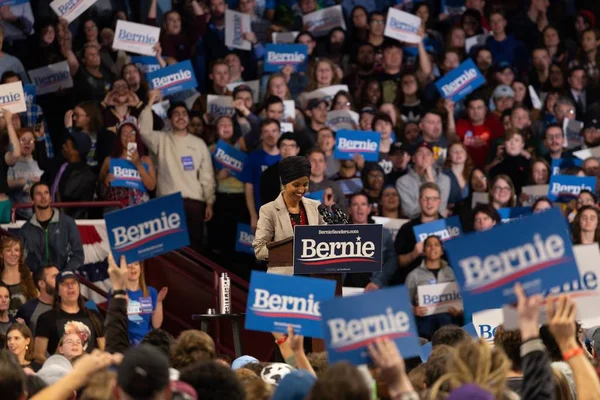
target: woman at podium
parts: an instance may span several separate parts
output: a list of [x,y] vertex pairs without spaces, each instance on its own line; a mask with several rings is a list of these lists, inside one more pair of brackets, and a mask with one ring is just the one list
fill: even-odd
[[[311,167],[310,163],[306,157],[298,156],[286,157],[278,163],[279,174],[283,190],[275,200],[261,206],[253,246],[257,260],[268,260],[269,254],[268,243],[276,242],[293,237],[295,225],[321,225],[325,223],[318,211],[319,202],[304,197],[308,190]],[[278,274],[293,275],[293,268],[290,261],[290,266],[269,267],[268,272]]]

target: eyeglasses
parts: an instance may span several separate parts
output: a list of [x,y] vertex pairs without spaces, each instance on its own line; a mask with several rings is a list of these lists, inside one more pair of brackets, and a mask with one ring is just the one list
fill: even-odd
[[351,102],[347,101],[345,102],[336,102],[336,106],[345,106],[349,107],[351,106]]
[[385,24],[385,21],[383,20],[372,20],[371,23],[376,25],[380,25]]
[[26,140],[28,139],[20,139],[20,143],[23,144],[33,144],[35,141],[32,139]]
[[63,342],[63,343],[67,345],[74,345],[74,344],[78,345],[82,345],[82,341],[81,340],[77,340],[69,339]]
[[500,187],[496,186],[498,187],[494,187],[494,191],[499,192],[507,193],[511,192],[511,188],[509,187]]
[[440,197],[438,196],[421,196],[420,199],[426,202],[440,201]]

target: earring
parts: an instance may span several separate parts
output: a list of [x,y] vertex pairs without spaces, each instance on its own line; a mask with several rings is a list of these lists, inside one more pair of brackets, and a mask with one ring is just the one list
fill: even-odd
[[25,349],[28,350],[28,346],[27,344]]

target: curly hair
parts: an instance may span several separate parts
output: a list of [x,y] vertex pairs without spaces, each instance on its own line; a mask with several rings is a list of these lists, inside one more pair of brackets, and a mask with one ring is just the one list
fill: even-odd
[[182,332],[172,345],[170,357],[173,368],[180,370],[198,361],[204,361],[213,360],[215,357],[215,345],[213,340],[207,333],[197,330],[187,330]]
[[510,368],[510,361],[502,350],[497,348],[491,348],[487,342],[481,339],[478,341],[464,341],[459,344],[453,357],[448,361],[447,368],[449,372],[440,377],[431,389],[430,396],[433,399],[444,398],[453,390],[465,384],[474,384],[493,394],[495,398],[502,398],[506,390],[505,381]]
[[0,253],[0,277],[5,272],[5,266],[3,252],[6,249],[16,244],[19,244],[20,254],[18,266],[20,277],[20,285],[23,293],[28,301],[38,297],[38,291],[33,280],[31,272],[25,263],[25,253],[23,243],[18,237],[6,236],[1,239],[0,245],[2,249],[2,253]]

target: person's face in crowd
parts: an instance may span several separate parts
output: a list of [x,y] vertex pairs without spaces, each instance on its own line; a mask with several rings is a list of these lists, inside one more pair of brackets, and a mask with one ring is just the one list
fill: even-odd
[[61,282],[58,286],[58,293],[60,297],[63,302],[68,302],[72,303],[77,302],[80,292],[79,283],[76,279],[72,278],[67,278]]
[[545,147],[553,153],[561,152],[563,147],[563,142],[564,142],[562,129],[556,127],[552,127],[547,130],[544,142]]
[[350,204],[350,208],[349,212],[353,223],[358,224],[367,224],[369,215],[371,210],[367,197],[363,195],[358,195],[353,197]]
[[351,110],[352,105],[349,98],[343,95],[340,95],[336,97],[335,102],[333,105],[333,109],[336,110]]
[[459,165],[464,165],[467,159],[467,153],[465,149],[461,144],[457,143],[454,143],[448,150],[448,155],[452,163],[452,164]]
[[256,2],[255,0],[240,0],[239,3],[239,11],[243,13],[253,15],[255,10]]
[[235,53],[231,53],[226,56],[224,60],[226,64],[227,64],[229,68],[230,80],[234,78],[236,79],[240,77],[244,69],[241,63],[240,59]]
[[352,11],[352,22],[355,27],[361,29],[368,29],[368,17],[364,10],[361,8],[357,8]]
[[492,188],[492,197],[495,203],[499,204],[499,205],[503,206],[507,204],[511,201],[513,194],[512,189],[508,182],[503,179],[498,179]]
[[558,93],[552,92],[547,95],[546,100],[545,106],[546,108],[546,112],[552,115],[555,115],[555,106],[558,99],[559,95]]
[[314,12],[317,8],[317,1],[315,0],[300,0],[299,2],[299,6],[302,13],[304,15]]
[[271,80],[269,86],[269,93],[282,99],[285,101],[288,90],[287,84],[283,77],[276,77]]
[[339,30],[335,30],[332,34],[329,39],[330,39],[330,49],[333,50],[337,52],[341,52],[343,49],[345,41],[345,33]]
[[286,139],[281,141],[279,145],[280,153],[282,158],[285,158],[298,155],[300,149],[297,144],[295,140],[292,140]]
[[480,70],[485,72],[486,71],[490,68],[493,62],[492,53],[487,50],[483,50],[478,52],[476,59],[476,65]]
[[422,4],[421,5],[417,6],[417,8],[414,13],[416,13],[414,14],[420,18],[421,18],[422,24],[424,26],[426,25],[428,21],[430,16],[429,9],[426,5]]
[[569,86],[574,90],[580,91],[584,90],[587,84],[587,78],[584,70],[574,70],[568,80]]
[[327,120],[327,116],[328,108],[326,104],[327,103],[322,102],[317,106],[315,107],[310,110],[310,116],[313,121],[319,124],[325,124]]
[[335,144],[335,139],[332,131],[328,129],[323,129],[318,131],[317,136],[317,145],[321,150],[326,152],[330,151],[334,148]]
[[539,201],[535,206],[533,209],[533,213],[536,214],[552,208],[552,204],[551,204],[547,201]]
[[530,126],[531,126],[531,122],[529,114],[525,109],[521,108],[517,108],[510,114],[510,123],[512,127],[521,130]]
[[125,67],[125,68],[123,72],[123,76],[128,85],[132,88],[134,88],[139,87],[139,86],[141,82],[141,76],[140,72],[136,66],[132,64]]
[[477,232],[485,231],[490,229],[496,225],[496,221],[487,214],[483,212],[478,212],[474,217],[474,230]]
[[56,277],[60,271],[55,267],[45,268],[44,281],[39,281],[40,287],[48,296],[53,296],[55,292]]
[[171,124],[175,130],[182,131],[186,131],[189,124],[189,115],[187,110],[183,107],[177,107],[172,111],[171,118]]
[[581,40],[581,47],[584,52],[587,53],[594,51],[599,45],[598,38],[597,40],[596,33],[593,31],[587,31],[582,35]]
[[234,126],[232,120],[229,118],[223,117],[218,120],[216,127],[219,138],[226,141],[232,138],[234,133]]
[[533,64],[534,68],[538,71],[547,71],[550,66],[551,60],[548,51],[544,49],[537,49],[532,52]]
[[9,242],[9,244],[2,249],[2,262],[8,266],[18,266],[21,255],[21,245],[17,242]]
[[308,54],[311,55],[313,51],[316,44],[315,40],[309,35],[307,34],[300,34],[296,39],[297,44],[303,44],[307,45],[308,49]]
[[201,117],[196,115],[191,118],[188,127],[188,132],[193,135],[199,137],[201,136],[204,130],[204,123]]
[[564,118],[571,120],[575,120],[576,116],[576,111],[572,105],[568,104],[562,104],[556,103],[555,108],[555,116],[557,120],[562,122]]
[[35,189],[32,200],[34,205],[36,209],[47,210],[50,206],[51,200],[49,187],[45,185],[38,185]]
[[557,30],[551,27],[547,27],[549,28],[546,28],[543,34],[543,41],[545,46],[548,47],[557,47],[560,43],[560,39]]
[[26,157],[31,155],[35,147],[35,140],[32,132],[26,132],[21,135],[19,139],[21,151],[22,156]]
[[379,111],[384,113],[388,115],[392,121],[393,125],[395,125],[397,121],[397,113],[396,109],[392,103],[384,103],[379,107]]
[[227,3],[223,0],[210,0],[209,5],[209,9],[211,16],[212,19],[220,20],[224,19],[224,17],[225,11],[227,7]]
[[361,68],[367,70],[373,68],[375,61],[375,49],[371,46],[366,45],[359,47],[357,55],[357,65]]
[[410,122],[405,125],[404,132],[404,136],[405,140],[409,143],[414,143],[416,140],[419,134],[420,129],[418,124],[415,122]]
[[482,193],[487,191],[487,179],[485,175],[481,170],[477,169],[475,169],[472,174],[471,177],[471,182],[470,180],[471,187],[474,192]]
[[371,130],[372,124],[373,118],[374,120],[374,115],[370,113],[366,112],[360,114],[359,121],[360,129],[363,130]]
[[381,203],[384,210],[393,211],[398,209],[400,205],[400,197],[397,191],[394,187],[388,187],[383,190],[381,197]]
[[415,76],[410,74],[406,75],[402,78],[402,90],[404,94],[409,96],[414,95],[417,93],[418,89],[418,84]]
[[385,178],[384,174],[380,171],[375,169],[370,171],[369,170],[367,177],[367,182],[371,190],[377,191],[381,190],[384,184]]
[[267,107],[266,112],[267,118],[272,119],[274,119],[280,121],[283,119],[284,111],[284,107],[283,103],[272,103]]
[[510,85],[515,93],[515,103],[520,104],[524,102],[527,92],[527,87],[521,82],[517,81],[512,81],[514,82]]
[[543,185],[548,184],[549,178],[549,171],[545,164],[541,162],[534,162],[532,166],[532,173],[533,183],[536,185]]
[[477,125],[481,125],[485,120],[487,109],[485,103],[481,100],[473,100],[468,104],[467,110],[468,116],[472,124]]
[[387,140],[387,139],[391,138],[391,135],[393,131],[393,127],[389,122],[382,120],[378,120],[375,124],[375,131],[380,133],[381,135],[381,139]]
[[73,143],[72,139],[68,138],[63,144],[61,149],[64,157],[68,162],[72,162],[76,161],[79,154],[75,144]]
[[71,333],[63,336],[63,341],[62,346],[59,347],[59,353],[69,360],[82,355],[83,353],[83,344],[81,338],[75,333]]
[[423,249],[425,259],[432,261],[436,261],[440,260],[440,259],[443,254],[443,250],[442,245],[440,239],[436,237],[426,239]]
[[93,46],[89,46],[84,49],[84,55],[83,62],[84,60],[84,65],[91,68],[95,68],[99,67],[101,62],[100,59],[99,50],[97,47]]
[[463,48],[465,47],[465,43],[466,37],[465,32],[462,28],[458,27],[454,29],[451,31],[450,42],[449,48]]
[[434,160],[432,151],[424,147],[419,147],[413,156],[413,163],[415,164],[415,168],[419,170],[425,170],[432,167]]
[[330,86],[332,82],[334,76],[334,72],[332,69],[330,64],[326,62],[319,62],[316,67],[316,79],[319,86],[323,87]]
[[326,165],[325,157],[322,153],[318,152],[312,152],[308,157],[309,162],[310,160],[311,166],[311,176],[318,178],[324,176]]
[[387,47],[383,52],[383,63],[384,69],[389,70],[397,70],[401,68],[402,64],[403,55],[402,50],[398,47]]
[[239,91],[235,96],[234,100],[242,100],[244,103],[245,107],[252,111],[253,108],[253,98],[252,93],[251,93],[247,91]]
[[405,170],[410,162],[411,158],[410,154],[407,154],[409,153],[405,151],[401,151],[399,152],[394,152],[390,154],[388,154],[388,159],[391,161],[394,168],[401,171]]
[[580,231],[586,233],[593,232],[597,229],[598,223],[598,215],[596,211],[587,209],[583,211],[580,218],[579,222],[580,226]]
[[481,25],[480,21],[478,21],[475,17],[471,15],[467,15],[464,19],[463,22],[462,27],[465,31],[466,37],[471,37],[475,35],[479,32]]
[[117,79],[112,85],[112,92],[114,93],[113,100],[118,104],[126,104],[129,100],[130,91],[127,82],[123,79]]
[[56,37],[56,32],[54,26],[50,25],[46,25],[42,30],[41,39],[43,44],[48,45],[52,44],[54,41]]
[[515,78],[515,74],[511,68],[506,68],[501,71],[496,73],[495,76],[499,84],[503,84],[506,85],[511,86]]
[[96,42],[98,39],[98,28],[96,24],[93,20],[87,20],[84,24],[84,29],[86,40],[86,42]]
[[507,96],[503,97],[500,97],[494,98],[494,100],[496,107],[497,111],[501,113],[512,108],[513,107],[515,102],[513,97]]
[[385,29],[385,20],[384,16],[380,15],[374,15],[371,19],[370,23],[369,24],[370,34],[374,36],[382,36]]
[[456,68],[460,65],[460,59],[458,54],[454,52],[446,52],[442,63],[441,68],[444,72],[448,72],[451,71]]
[[182,22],[181,17],[177,11],[172,11],[167,14],[165,21],[166,32],[170,35],[177,35],[181,32]]
[[432,113],[427,113],[420,122],[420,126],[423,136],[426,140],[437,141],[441,136],[443,129],[442,120],[440,116]]
[[496,13],[494,13],[490,15],[489,19],[491,30],[495,36],[496,35],[503,34],[505,30],[507,23],[506,19],[500,14]]
[[229,66],[222,64],[217,64],[213,66],[212,71],[209,77],[213,82],[214,86],[220,88],[224,88],[229,83],[230,75]]
[[133,282],[139,282],[139,280],[141,273],[141,266],[139,262],[133,262],[135,263],[128,264],[127,267],[127,280]]
[[308,193],[309,181],[309,177],[302,177],[295,180],[284,185],[284,190],[286,197],[292,199],[297,198],[300,202],[300,200],[307,191]]
[[278,139],[280,135],[280,130],[276,123],[272,123],[262,127],[261,132],[261,136],[263,141],[268,147],[272,148],[276,146]]
[[378,82],[374,81],[370,81],[366,90],[366,92],[367,102],[374,105],[378,103],[380,101],[382,94],[380,86]]
[[14,354],[18,356],[25,355],[28,346],[32,345],[31,338],[25,338],[23,334],[17,329],[13,329],[7,333],[6,340],[7,338],[7,346],[10,351]]
[[85,129],[88,125],[90,121],[90,118],[84,109],[80,107],[75,107],[73,111],[73,120],[75,127],[79,128],[80,129]]
[[564,87],[565,83],[565,77],[562,70],[561,69],[558,65],[552,65],[550,66],[549,77],[549,81],[552,88],[556,89],[560,89]]
[[524,148],[525,143],[523,137],[519,134],[514,134],[511,138],[505,141],[505,149],[506,153],[510,156],[519,156]]
[[114,40],[114,31],[110,28],[106,27],[108,28],[103,28],[100,34],[101,41],[100,42],[101,46],[105,48],[112,49],[112,44]]
[[578,35],[579,34],[580,36],[581,33],[589,27],[585,20],[583,16],[579,15],[576,17],[575,24],[575,29]]
[[599,145],[600,145],[600,132],[597,128],[593,127],[589,127],[585,129],[584,129],[582,133],[584,138],[585,143],[591,147],[595,147]]
[[585,192],[581,193],[580,193],[577,199],[577,209],[580,209],[585,206],[596,206],[593,196],[589,193]]
[[0,287],[0,313],[6,312],[9,308],[10,304],[10,293],[8,289],[4,287]]
[[426,217],[434,217],[438,215],[438,211],[440,204],[441,200],[439,192],[433,189],[424,189],[419,198],[419,203],[421,210],[421,214]]

